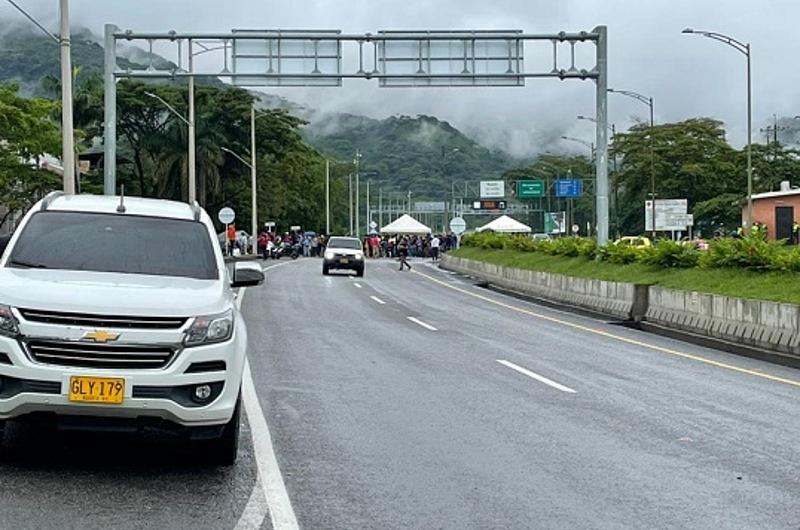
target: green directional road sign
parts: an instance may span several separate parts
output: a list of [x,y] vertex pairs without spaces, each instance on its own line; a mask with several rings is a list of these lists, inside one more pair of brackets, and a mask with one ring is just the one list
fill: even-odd
[[545,183],[541,180],[522,180],[517,182],[517,198],[523,199],[532,198],[540,198],[545,196]]

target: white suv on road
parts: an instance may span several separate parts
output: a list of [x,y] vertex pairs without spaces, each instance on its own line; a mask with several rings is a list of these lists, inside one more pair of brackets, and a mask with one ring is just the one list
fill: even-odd
[[237,308],[233,288],[258,285],[265,277],[256,263],[237,263],[231,278],[217,243],[213,222],[200,206],[160,200],[55,193],[42,200],[26,215],[5,248],[0,248],[0,426],[10,419],[50,422],[61,428],[139,430],[150,427],[174,431],[185,437],[215,464],[233,464],[237,455],[240,414],[240,390],[247,345],[246,326]]

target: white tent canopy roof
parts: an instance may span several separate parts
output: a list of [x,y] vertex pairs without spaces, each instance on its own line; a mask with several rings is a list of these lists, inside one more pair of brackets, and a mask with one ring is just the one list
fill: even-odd
[[388,234],[427,234],[431,233],[431,229],[418,221],[409,215],[405,214],[393,222],[381,228],[381,233]]
[[487,231],[491,231],[499,233],[529,233],[533,230],[528,226],[506,215],[504,215],[479,228],[478,227],[477,232]]

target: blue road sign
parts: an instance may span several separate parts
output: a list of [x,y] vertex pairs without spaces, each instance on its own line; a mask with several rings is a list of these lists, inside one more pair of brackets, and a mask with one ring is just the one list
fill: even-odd
[[578,179],[563,179],[555,181],[555,193],[556,197],[565,198],[576,198],[582,196],[582,180]]

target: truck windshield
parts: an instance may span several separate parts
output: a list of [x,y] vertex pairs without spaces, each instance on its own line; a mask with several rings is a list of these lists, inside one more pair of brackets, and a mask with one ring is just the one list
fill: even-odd
[[114,214],[47,211],[34,214],[25,226],[13,248],[7,264],[11,267],[70,270],[182,277],[198,279],[216,279],[218,275],[214,253],[207,229],[202,223],[184,220]]
[[346,249],[359,250],[361,249],[361,245],[360,241],[355,239],[339,238],[334,238],[330,239],[327,246],[330,248],[335,248]]

